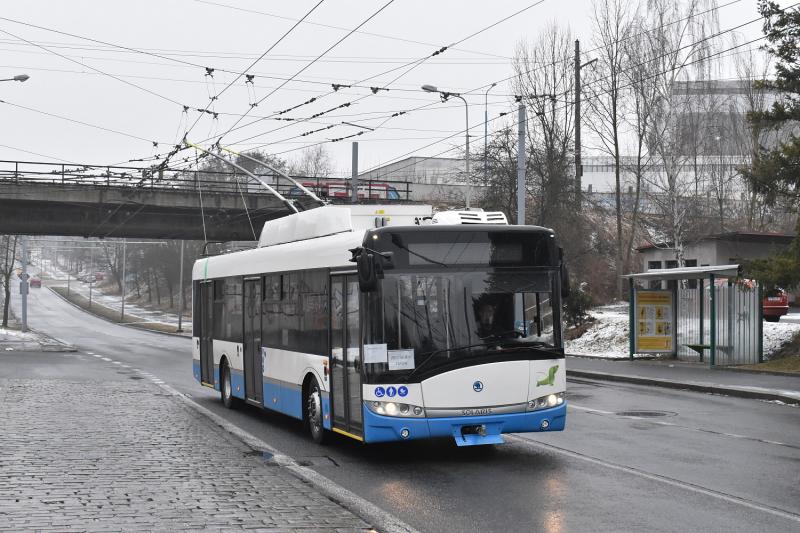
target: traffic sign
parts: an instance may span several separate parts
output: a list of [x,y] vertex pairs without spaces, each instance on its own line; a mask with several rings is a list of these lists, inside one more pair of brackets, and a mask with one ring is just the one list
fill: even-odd
[[27,281],[29,279],[30,275],[28,273],[22,272],[24,273],[19,274],[19,278],[23,281]]

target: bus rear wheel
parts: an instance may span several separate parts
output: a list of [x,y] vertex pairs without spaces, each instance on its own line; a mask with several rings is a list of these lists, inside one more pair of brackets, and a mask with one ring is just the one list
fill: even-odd
[[305,420],[311,436],[315,443],[322,444],[326,439],[326,431],[323,425],[323,420],[321,396],[321,391],[316,379],[312,378],[309,384],[307,391],[305,404],[306,416]]
[[224,406],[229,409],[233,409],[237,407],[239,401],[232,394],[231,372],[227,360],[224,360],[220,368],[220,387],[221,399]]

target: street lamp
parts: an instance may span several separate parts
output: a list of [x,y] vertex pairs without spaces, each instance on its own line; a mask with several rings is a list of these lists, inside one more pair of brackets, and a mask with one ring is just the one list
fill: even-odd
[[421,87],[423,91],[433,93],[439,93],[443,102],[445,102],[451,97],[455,97],[460,99],[465,103],[466,119],[465,140],[466,160],[466,174],[467,178],[466,201],[466,209],[470,208],[471,193],[470,172],[469,138],[469,125],[468,104],[466,100],[461,94],[447,91],[441,91],[435,86],[427,84]]
[[21,75],[17,75],[12,78],[2,79],[0,79],[0,82],[5,81],[15,81],[24,82],[30,78],[27,74],[19,74]]
[[[26,241],[23,236],[21,240],[22,250],[22,269],[20,289],[21,294],[22,314],[22,332],[28,332],[27,319],[27,310],[28,280],[29,276],[27,272],[27,250]],[[28,74],[22,74],[6,79],[0,79],[0,82],[5,81],[16,81],[23,82],[29,79]]]

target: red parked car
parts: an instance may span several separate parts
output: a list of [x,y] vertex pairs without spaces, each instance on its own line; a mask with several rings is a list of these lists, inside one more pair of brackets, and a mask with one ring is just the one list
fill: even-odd
[[41,279],[37,277],[32,277],[29,282],[29,286],[32,288],[41,288],[41,283],[42,285]]
[[763,316],[766,321],[775,322],[779,321],[780,317],[787,314],[789,306],[787,293],[780,289],[774,290],[776,291],[771,292],[763,299],[762,304]]

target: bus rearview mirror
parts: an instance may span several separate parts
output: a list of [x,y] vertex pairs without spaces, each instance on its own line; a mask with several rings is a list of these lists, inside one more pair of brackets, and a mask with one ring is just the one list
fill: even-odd
[[362,292],[371,292],[377,289],[378,282],[378,278],[376,270],[374,255],[362,250],[357,259],[357,268],[359,283],[359,287]]

